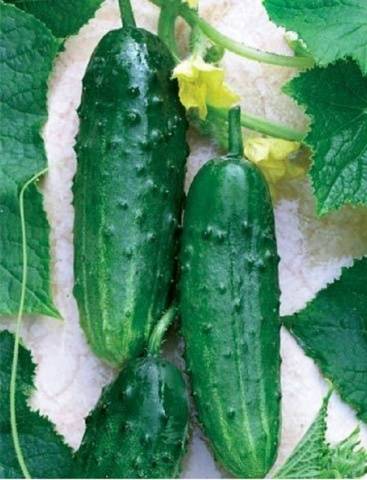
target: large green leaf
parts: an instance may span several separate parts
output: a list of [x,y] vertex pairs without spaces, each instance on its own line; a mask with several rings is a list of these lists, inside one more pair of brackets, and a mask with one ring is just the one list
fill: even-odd
[[367,276],[367,257],[356,262],[354,266],[343,270],[341,278],[320,292],[313,301],[308,304],[304,310],[292,316],[283,318],[285,324],[303,348],[306,354],[313,358],[325,376],[330,379],[344,401],[352,406],[363,421],[367,423]]
[[80,28],[92,17],[101,4],[103,0],[4,0],[15,5],[19,8],[27,12],[32,14],[46,24],[48,27],[57,38],[64,38],[70,35],[77,33]]
[[264,0],[264,4],[272,20],[278,24],[290,30],[297,32],[304,41],[319,65],[324,66],[337,60],[351,57],[357,61],[363,73],[367,75],[367,0]]
[[284,91],[295,99],[299,104],[303,106],[311,118],[311,128],[305,140],[313,152],[313,163],[310,173],[317,200],[318,212],[324,214],[345,204],[362,204],[367,205],[367,77],[363,77],[360,71],[354,62],[339,62],[326,68],[316,68],[306,72],[295,78],[285,87]]
[[[40,131],[47,117],[46,97],[47,93],[47,83],[57,49],[57,42],[44,25],[32,16],[12,6],[0,2],[0,76],[1,80],[0,107],[1,128],[0,135],[0,315],[13,314],[18,310],[22,272],[21,232],[18,196],[22,185],[36,173],[44,168],[47,163]],[[28,241],[28,279],[26,297],[25,312],[57,316],[57,312],[51,300],[49,270],[48,226],[42,207],[42,199],[36,188],[32,187],[28,191],[25,198]]]
[[329,445],[326,439],[327,421],[327,413],[330,393],[324,400],[321,408],[316,418],[284,464],[275,474],[275,478],[305,479],[326,478],[358,478],[367,473],[367,451],[360,446],[359,433],[358,428],[346,439],[334,446]]
[[[64,442],[61,436],[56,433],[52,424],[48,419],[30,409],[27,402],[34,386],[33,379],[35,367],[32,361],[30,353],[24,348],[20,346],[16,392],[16,405],[17,421],[20,443],[28,470],[33,478],[70,478],[72,463],[72,451]],[[13,335],[3,331],[0,335],[0,456],[0,478],[21,478],[22,475],[12,442],[9,409],[9,389],[14,340]]]

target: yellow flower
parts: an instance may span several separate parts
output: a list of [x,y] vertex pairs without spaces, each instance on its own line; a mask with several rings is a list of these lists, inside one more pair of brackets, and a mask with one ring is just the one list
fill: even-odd
[[266,178],[269,184],[275,184],[281,180],[288,179],[294,179],[303,176],[308,168],[304,162],[299,162],[294,158],[294,154],[299,151],[301,143],[272,138],[255,137],[248,139],[245,145],[245,156],[251,161],[259,166]]
[[207,115],[207,105],[219,108],[227,108],[231,106],[239,100],[239,96],[228,87],[224,81],[224,69],[205,62],[201,56],[195,54],[177,65],[173,72],[173,78],[178,79],[180,100],[186,109],[194,108],[198,108],[200,118],[205,119]]
[[198,6],[199,0],[183,0],[183,2],[188,4],[190,8],[196,9]]

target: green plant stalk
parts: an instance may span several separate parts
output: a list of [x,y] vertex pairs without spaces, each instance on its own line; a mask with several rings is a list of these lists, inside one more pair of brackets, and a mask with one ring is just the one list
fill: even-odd
[[175,34],[175,28],[176,20],[178,15],[177,10],[172,8],[169,6],[165,6],[161,8],[159,17],[158,26],[158,35],[162,41],[166,44],[175,60],[176,63],[179,63],[181,59],[178,50]]
[[190,40],[190,49],[192,54],[195,54],[203,57],[205,53],[206,47],[205,43],[207,42],[206,38],[203,34],[199,27],[196,26],[192,28],[192,30]]
[[123,22],[123,25],[126,26],[135,27],[136,25],[135,19],[133,11],[130,0],[119,0],[119,5]]
[[[311,57],[291,56],[276,54],[262,51],[245,45],[232,39],[221,33],[207,22],[201,18],[195,10],[180,2],[177,6],[179,14],[192,28],[196,26],[200,28],[203,33],[214,43],[242,57],[263,63],[284,67],[304,69],[314,66],[314,61]],[[161,8],[165,5],[165,0],[151,0],[152,3]]]
[[244,113],[241,116],[241,125],[246,128],[256,131],[263,134],[286,140],[293,141],[297,141],[302,142],[307,132],[298,131],[286,126],[273,122],[264,119],[260,117]]
[[162,317],[156,326],[150,338],[148,346],[148,353],[154,356],[159,355],[162,342],[165,333],[171,324],[175,317],[177,312],[177,308],[175,306],[171,306],[167,311]]
[[21,225],[22,241],[22,275],[21,292],[18,312],[16,324],[14,345],[12,365],[10,385],[10,413],[11,433],[16,454],[22,473],[26,479],[32,478],[26,465],[19,439],[17,424],[15,399],[16,397],[16,383],[19,349],[19,340],[25,301],[27,278],[27,266],[28,262],[27,251],[27,241],[24,206],[24,196],[25,192],[29,186],[47,172],[48,169],[46,168],[36,174],[23,185],[19,195],[19,204]]
[[[266,135],[291,141],[295,141],[302,142],[307,132],[302,132],[280,124],[273,122],[267,120],[257,116],[245,113],[241,113],[241,123],[242,127],[250,129]],[[212,108],[211,112],[223,121],[227,121],[229,110],[223,109],[216,109]]]
[[266,52],[245,45],[232,39],[221,33],[204,20],[197,15],[196,12],[187,9],[188,12],[183,15],[186,21],[191,25],[197,25],[206,36],[214,43],[242,57],[252,60],[267,64],[285,67],[296,68],[302,69],[312,67],[314,64],[314,60],[309,57],[300,57],[283,55]]

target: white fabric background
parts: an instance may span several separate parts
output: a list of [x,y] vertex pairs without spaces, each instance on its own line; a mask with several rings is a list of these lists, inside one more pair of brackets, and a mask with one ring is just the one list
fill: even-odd
[[[23,340],[32,351],[37,366],[36,385],[37,389],[32,398],[32,406],[51,418],[71,446],[77,448],[85,427],[84,419],[99,397],[102,387],[113,378],[114,373],[91,354],[78,325],[78,315],[75,301],[72,295],[73,279],[73,253],[72,242],[73,214],[71,186],[76,164],[73,146],[78,124],[76,109],[80,100],[82,78],[91,53],[101,37],[108,31],[120,25],[117,0],[106,0],[94,19],[75,36],[67,41],[65,50],[59,57],[50,83],[49,118],[44,133],[50,168],[49,174],[44,186],[45,204],[52,230],[51,235],[53,262],[53,287],[56,303],[63,317],[63,322],[46,318],[24,319]],[[279,187],[279,200],[276,206],[277,231],[280,257],[281,309],[284,315],[301,309],[324,286],[340,275],[341,266],[352,264],[352,259],[367,254],[367,211],[348,208],[321,219],[315,217],[315,210],[307,181],[286,182]],[[312,361],[305,356],[285,330],[282,334],[282,355],[283,421],[279,461],[286,457],[307,428],[318,410],[327,387]],[[294,73],[288,69],[258,64],[227,54],[224,60],[228,82],[242,95],[244,107],[250,112],[300,128],[307,124],[303,114],[280,90],[280,86]],[[225,33],[256,47],[281,53],[290,53],[283,39],[284,32],[269,22],[260,0],[201,0],[201,13]],[[195,429],[186,460],[183,477],[218,477],[227,475],[216,467],[199,432]],[[330,405],[329,438],[334,441],[341,439],[353,429],[357,422],[352,410],[334,394]],[[213,156],[215,150],[208,140],[200,139],[197,134],[191,132],[190,139],[192,150],[187,181],[188,185],[200,165]],[[146,0],[135,0],[134,5],[139,25],[151,29],[156,27],[156,9]],[[12,328],[13,319],[2,319],[0,326]],[[367,447],[367,428],[362,428],[364,443]],[[182,22],[178,30],[185,37]]]

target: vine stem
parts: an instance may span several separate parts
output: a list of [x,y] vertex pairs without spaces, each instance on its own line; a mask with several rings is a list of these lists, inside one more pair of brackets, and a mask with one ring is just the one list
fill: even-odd
[[164,335],[170,325],[175,317],[177,310],[176,306],[171,306],[159,321],[152,333],[149,341],[148,348],[148,353],[152,355],[157,355],[159,354],[163,338]]
[[[304,69],[314,66],[314,61],[311,57],[301,56],[291,56],[265,52],[248,46],[240,42],[234,40],[220,32],[199,16],[196,11],[183,3],[181,3],[177,6],[179,15],[193,28],[196,26],[205,34],[207,38],[217,45],[242,57],[262,63],[284,67]],[[151,0],[156,6],[163,7],[166,0]]]
[[[241,123],[242,127],[250,129],[266,135],[286,140],[302,142],[306,136],[306,132],[299,131],[291,128],[265,119],[257,116],[246,113],[241,113]],[[228,110],[222,109],[216,109],[212,107],[210,109],[212,115],[217,117],[225,121],[228,119]]]
[[203,57],[205,53],[206,47],[205,42],[207,41],[205,36],[203,34],[199,27],[195,26],[196,27],[193,27],[191,31],[190,44],[190,50],[192,54],[195,54],[200,56]]
[[173,9],[169,6],[163,6],[160,12],[158,24],[158,35],[162,41],[166,44],[170,51],[176,63],[179,63],[181,59],[178,50],[175,34],[175,28],[177,16],[177,10]]
[[306,132],[299,131],[278,123],[272,122],[263,118],[245,113],[241,113],[241,123],[243,127],[253,130],[266,135],[286,140],[302,142],[306,136]]
[[125,26],[136,27],[136,24],[134,15],[130,0],[119,0],[119,5],[122,19],[124,27]]
[[263,63],[268,64],[285,67],[299,68],[301,69],[313,66],[314,62],[311,57],[291,56],[265,52],[236,41],[221,33],[200,17],[198,15],[195,11],[188,9],[182,17],[192,26],[195,25],[199,27],[204,34],[214,43],[242,57]]
[[30,479],[31,477],[25,461],[19,439],[16,415],[16,382],[18,363],[20,333],[25,301],[27,278],[27,267],[28,263],[27,248],[27,241],[24,206],[24,196],[25,192],[30,185],[35,182],[49,170],[46,168],[36,174],[22,186],[19,196],[19,205],[21,225],[22,249],[22,278],[20,299],[15,332],[14,346],[12,364],[10,384],[10,418],[12,439],[18,462],[24,477]]

